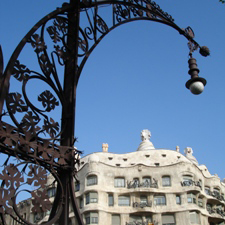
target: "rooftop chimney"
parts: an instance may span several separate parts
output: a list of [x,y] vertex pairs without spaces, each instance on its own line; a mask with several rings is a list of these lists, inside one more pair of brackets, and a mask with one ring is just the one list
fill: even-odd
[[102,151],[104,152],[108,152],[108,144],[107,143],[103,143],[102,146]]

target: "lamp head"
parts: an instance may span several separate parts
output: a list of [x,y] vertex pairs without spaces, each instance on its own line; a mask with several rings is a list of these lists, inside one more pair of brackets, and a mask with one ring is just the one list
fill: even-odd
[[197,67],[196,59],[192,58],[192,55],[191,57],[188,61],[189,66],[189,70],[188,73],[190,74],[191,78],[191,79],[186,82],[186,86],[193,94],[197,95],[202,93],[206,84],[206,80],[205,79],[198,76],[199,70]]
[[186,86],[191,92],[192,93],[196,95],[201,94],[203,92],[204,88],[204,87],[206,84],[207,83],[205,79],[200,77],[195,77],[197,78],[192,78],[186,82]]

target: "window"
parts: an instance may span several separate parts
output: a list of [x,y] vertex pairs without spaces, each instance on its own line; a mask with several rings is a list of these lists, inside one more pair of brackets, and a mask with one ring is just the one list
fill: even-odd
[[174,215],[168,214],[164,214],[166,215],[162,215],[162,225],[175,225],[176,224],[175,221]]
[[218,214],[223,215],[224,213],[224,207],[221,205],[216,205],[216,207],[215,208]]
[[142,216],[136,215],[130,215],[129,222],[133,223],[132,222],[135,224],[140,224],[138,223],[142,224]]
[[198,206],[203,208],[203,199],[202,198],[198,198]]
[[91,212],[85,215],[86,224],[98,224],[98,213],[94,212]]
[[56,192],[56,188],[54,187],[50,188],[47,190],[48,197],[50,198],[55,196]]
[[91,222],[93,224],[98,224],[98,214],[96,213],[92,213]]
[[194,211],[195,212],[189,212],[190,218],[191,225],[192,224],[200,224],[200,220],[199,215],[198,213]]
[[98,201],[98,193],[96,192],[91,192],[90,195],[90,203],[97,203]]
[[183,179],[182,186],[189,186],[193,185],[193,177],[190,175],[186,175],[182,177],[184,178]]
[[130,197],[128,196],[119,196],[118,199],[118,205],[121,206],[130,206]]
[[187,175],[183,176],[183,182],[181,182],[181,185],[184,186],[192,186],[193,184],[193,177],[190,175]]
[[152,223],[152,217],[151,216],[147,216],[145,217],[146,219],[147,224]]
[[163,176],[162,179],[162,186],[165,186],[163,187],[167,186],[171,186],[171,181],[170,176]]
[[214,195],[216,196],[220,196],[220,190],[218,188],[214,188],[213,191]]
[[125,178],[121,177],[117,177],[119,178],[115,178],[114,181],[114,186],[117,187],[125,187]]
[[212,204],[207,203],[206,208],[207,210],[211,215],[212,211]]
[[86,194],[86,204],[89,204],[90,202],[90,194],[88,194],[90,193]]
[[206,186],[205,187],[205,193],[208,195],[210,195],[210,187]]
[[108,194],[108,204],[109,206],[113,206],[114,205],[114,201],[113,194]]
[[142,178],[144,185],[144,187],[150,187],[151,183],[151,177],[144,177]]
[[96,192],[90,192],[86,194],[86,204],[93,203],[97,203],[98,201],[98,193]]
[[140,198],[140,203],[143,204],[147,204],[147,196],[143,195],[141,195]]
[[183,177],[183,181],[193,181],[193,177],[190,175],[184,175]]
[[86,224],[90,224],[90,214],[89,214],[85,216]]
[[120,215],[114,214],[116,215],[112,215],[112,225],[120,225],[121,224],[120,219]]
[[187,199],[188,203],[192,203],[196,204],[196,195],[192,193],[188,193],[187,195]]
[[73,205],[71,201],[69,199],[69,212],[72,212],[73,210]]
[[145,177],[142,178],[142,179],[144,183],[152,184],[151,183],[151,177],[147,176]]
[[201,179],[199,179],[198,183],[197,181],[198,185],[196,186],[199,186],[202,190],[202,184],[203,184]]
[[181,204],[181,196],[180,195],[176,195],[176,204]]
[[164,195],[157,195],[159,196],[154,196],[154,204],[157,205],[166,205],[166,199]]
[[37,213],[38,212],[34,213],[34,223],[36,223],[43,219],[44,215],[44,213],[43,212]]
[[79,182],[75,182],[75,192],[79,191],[80,189],[80,183]]
[[87,177],[87,186],[96,185],[97,183],[97,176],[95,175],[91,175]]
[[219,222],[218,225],[225,225],[225,222]]
[[133,181],[134,186],[137,187],[139,186],[140,182],[139,183],[139,178],[134,178]]
[[79,200],[80,205],[79,203],[80,206],[80,209],[82,209],[84,204],[83,198],[82,196]]

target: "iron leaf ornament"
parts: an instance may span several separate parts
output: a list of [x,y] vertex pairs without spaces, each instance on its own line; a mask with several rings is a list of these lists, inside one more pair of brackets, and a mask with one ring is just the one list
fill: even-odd
[[26,105],[24,100],[22,99],[22,95],[20,93],[16,92],[12,93],[9,93],[8,98],[8,102],[10,110],[11,113],[15,114],[17,112],[26,112],[28,108],[27,105]]
[[38,101],[42,102],[43,107],[44,107],[47,112],[51,112],[50,111],[55,109],[55,107],[59,105],[59,102],[57,100],[50,91],[47,90],[43,92],[38,96]]
[[27,69],[25,65],[21,64],[20,64],[19,60],[16,60],[14,66],[12,73],[12,77],[13,75],[17,80],[21,82],[21,81],[26,80],[30,73],[30,70],[28,68]]

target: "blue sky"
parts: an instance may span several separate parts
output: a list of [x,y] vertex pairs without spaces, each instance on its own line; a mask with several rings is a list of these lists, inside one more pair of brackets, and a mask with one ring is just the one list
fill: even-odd
[[[77,148],[84,151],[84,155],[100,151],[102,143],[109,143],[109,152],[122,153],[136,151],[140,142],[140,131],[148,128],[152,134],[151,140],[156,148],[175,149],[178,144],[182,153],[187,146],[192,147],[199,164],[205,164],[213,175],[217,173],[221,179],[225,178],[224,154],[225,118],[225,65],[224,61],[225,45],[225,6],[216,0],[193,0],[187,1],[173,0],[159,0],[157,2],[163,10],[172,15],[176,24],[183,28],[191,26],[195,33],[195,39],[199,44],[208,46],[211,51],[211,56],[204,58],[196,51],[193,56],[197,59],[200,75],[205,78],[208,82],[202,95],[196,96],[191,94],[185,87],[185,83],[189,79],[188,70],[188,55],[187,40],[173,29],[161,24],[145,21],[134,22],[120,26],[107,35],[93,52],[85,66],[78,86],[77,99],[76,126]],[[23,1],[8,0],[0,2],[0,42],[3,50],[5,65],[19,42],[34,24],[49,12],[62,5],[63,1],[55,0]],[[30,64],[34,56],[28,55]]]

